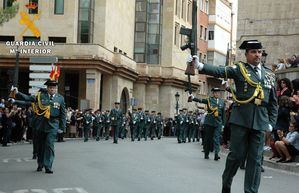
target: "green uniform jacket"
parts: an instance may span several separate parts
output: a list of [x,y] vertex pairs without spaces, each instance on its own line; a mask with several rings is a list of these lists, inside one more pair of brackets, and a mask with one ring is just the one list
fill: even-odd
[[[36,115],[36,119],[34,121],[35,126],[34,127],[38,130],[46,132],[57,132],[58,129],[65,130],[66,126],[66,118],[65,105],[64,98],[60,94],[56,93],[51,102],[50,99],[49,94],[46,92],[41,92],[40,98],[42,105],[46,106],[50,105],[50,119],[45,118],[43,115]],[[37,103],[37,97],[35,96],[29,96],[22,93],[18,92],[17,97],[21,99],[22,100]]]
[[83,117],[83,127],[86,129],[91,129],[92,124],[93,120],[93,118],[91,114],[84,114]]
[[119,109],[113,108],[110,112],[111,125],[117,125],[121,126],[122,124],[122,120],[123,114],[121,109]]
[[213,108],[218,107],[218,117],[215,117],[212,111],[208,108],[207,114],[204,121],[204,125],[208,125],[213,127],[217,127],[219,125],[225,125],[225,104],[223,99],[219,98],[218,99],[218,105],[217,103],[217,99],[213,97],[209,97],[208,99],[202,99],[195,98],[192,100],[201,103],[208,104],[208,100],[210,101],[210,105],[212,109]]
[[[271,70],[261,66],[261,80],[250,65],[246,63],[244,65],[248,72],[248,76],[252,81],[260,83],[264,92],[264,98],[260,106],[255,105],[253,102],[245,104],[239,104],[235,103],[233,106],[232,111],[229,122],[236,125],[257,130],[265,130],[269,127],[268,123],[274,128],[276,121],[278,112],[278,108],[276,92],[275,75]],[[227,67],[221,66],[216,66],[205,64],[203,70],[199,72],[216,77],[229,78],[234,79],[235,84],[236,96],[238,100],[243,100],[247,99],[253,95],[255,88],[249,85],[245,80],[240,70],[239,64],[232,66]]]

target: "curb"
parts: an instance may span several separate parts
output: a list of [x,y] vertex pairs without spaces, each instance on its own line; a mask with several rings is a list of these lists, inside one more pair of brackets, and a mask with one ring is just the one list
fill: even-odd
[[[285,171],[294,173],[299,174],[299,162],[283,163],[276,163],[276,160],[269,160],[270,157],[272,153],[270,152],[272,151],[264,151],[264,155],[263,166],[264,166],[275,169]],[[227,156],[229,152],[229,150],[221,148],[221,153]]]

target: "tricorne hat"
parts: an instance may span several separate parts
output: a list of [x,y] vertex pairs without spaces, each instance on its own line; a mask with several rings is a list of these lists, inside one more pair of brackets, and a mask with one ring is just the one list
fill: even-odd
[[262,45],[261,42],[260,42],[257,40],[246,40],[244,41],[243,41],[239,48],[240,49],[246,50],[255,49],[262,49]]

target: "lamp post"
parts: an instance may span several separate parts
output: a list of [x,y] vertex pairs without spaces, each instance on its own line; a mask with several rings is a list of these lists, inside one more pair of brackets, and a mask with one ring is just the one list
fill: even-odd
[[176,108],[175,106],[176,110],[176,114],[178,114],[179,104],[178,103],[180,95],[177,91],[175,95],[176,103]]
[[19,69],[19,53],[20,53],[17,45],[16,52],[16,63],[14,69],[14,75],[13,82],[13,86],[18,87],[18,83]]
[[265,66],[267,57],[268,54],[264,51],[266,50],[263,50],[262,53],[261,62],[263,66]]

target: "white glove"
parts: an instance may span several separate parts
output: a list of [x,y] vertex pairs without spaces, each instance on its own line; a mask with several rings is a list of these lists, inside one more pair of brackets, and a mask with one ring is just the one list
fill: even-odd
[[18,88],[13,86],[11,87],[11,91],[14,91],[15,89],[15,93],[18,93]]
[[200,71],[203,69],[204,65],[203,63],[199,62],[199,60],[198,56],[194,55],[193,54],[193,58],[191,55],[188,55],[187,60],[188,64],[189,63],[193,61],[194,61],[194,64],[196,68]]
[[9,98],[8,101],[13,104],[14,102],[15,104],[15,99],[11,98]]
[[268,124],[268,128],[265,130],[268,132],[272,132],[273,128],[272,125]]
[[191,98],[193,100],[195,98],[193,94],[189,94],[188,92],[188,98]]

